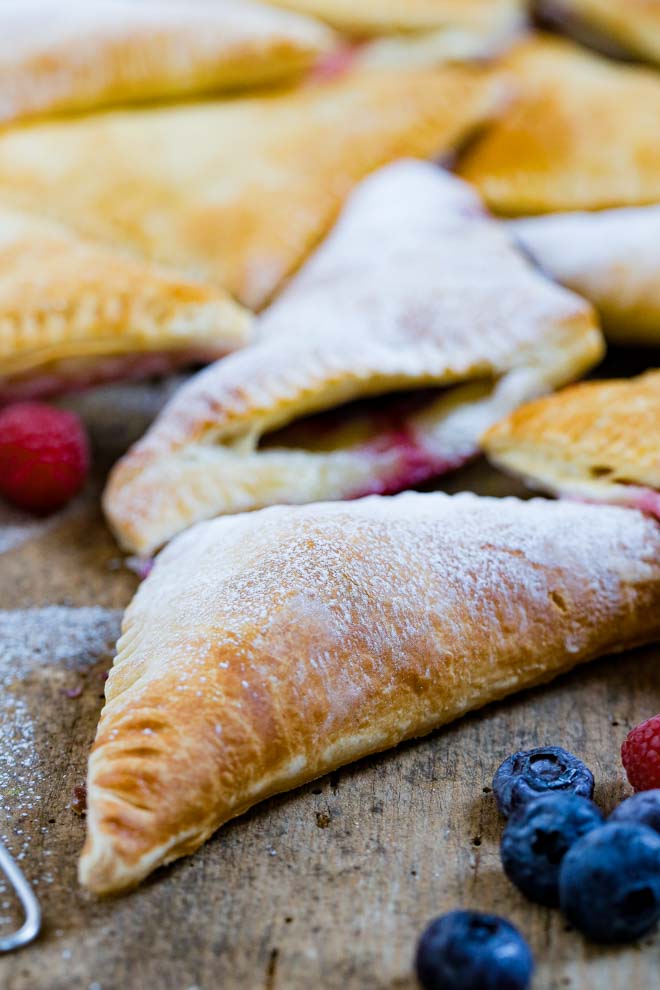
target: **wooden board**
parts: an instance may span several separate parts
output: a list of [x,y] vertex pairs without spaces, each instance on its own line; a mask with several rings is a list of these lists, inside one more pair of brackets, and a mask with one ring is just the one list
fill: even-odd
[[[109,462],[142,430],[161,402],[163,390],[152,387],[107,388],[76,402],[90,425],[95,440],[96,476],[89,492],[69,510],[42,528],[8,512],[0,522],[0,835],[20,861],[42,901],[45,928],[37,943],[0,961],[1,990],[239,990],[415,988],[411,964],[417,936],[431,916],[460,905],[493,910],[512,918],[529,938],[539,964],[534,990],[631,990],[658,986],[660,939],[657,935],[627,949],[594,948],[567,927],[560,914],[527,903],[508,883],[498,863],[500,823],[489,788],[494,769],[512,750],[550,743],[562,744],[584,758],[598,777],[597,798],[607,810],[629,792],[619,765],[619,746],[629,727],[660,710],[659,649],[648,649],[600,662],[556,682],[487,709],[420,741],[345,769],[291,794],[269,801],[219,832],[199,853],[159,873],[135,893],[116,900],[96,901],[76,887],[76,860],[84,835],[84,819],[74,811],[74,788],[82,784],[121,613],[137,585],[103,524],[96,495]],[[501,495],[515,490],[505,478],[478,466],[452,479],[450,486]],[[15,905],[0,889],[0,928],[15,919]]]

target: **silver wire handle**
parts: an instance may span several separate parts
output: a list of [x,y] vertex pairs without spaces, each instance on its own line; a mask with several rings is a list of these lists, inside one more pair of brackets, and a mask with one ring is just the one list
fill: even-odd
[[4,846],[0,842],[0,872],[4,874],[16,894],[24,910],[24,921],[22,926],[14,932],[0,938],[0,953],[10,952],[29,943],[38,935],[41,924],[41,911],[37,900],[31,888],[17,864]]

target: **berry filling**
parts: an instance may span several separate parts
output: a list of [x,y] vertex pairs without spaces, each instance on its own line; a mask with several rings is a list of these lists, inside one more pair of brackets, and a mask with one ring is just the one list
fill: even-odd
[[312,68],[307,77],[308,82],[313,83],[330,81],[344,76],[354,67],[362,47],[360,42],[344,44],[335,50],[321,57]]
[[363,462],[368,468],[368,481],[346,497],[361,497],[373,494],[392,494],[458,468],[477,454],[476,445],[466,445],[451,454],[440,453],[432,448],[416,418],[430,408],[440,395],[450,390],[431,389],[413,392],[396,393],[348,403],[329,411],[307,417],[263,437],[259,449],[295,449],[323,455],[343,453]]
[[208,363],[220,356],[218,352],[197,348],[145,353],[66,358],[40,368],[37,372],[26,372],[13,376],[0,377],[0,404],[52,397],[68,392],[78,392],[100,384],[126,380],[139,380],[154,376],[162,376],[185,366]]

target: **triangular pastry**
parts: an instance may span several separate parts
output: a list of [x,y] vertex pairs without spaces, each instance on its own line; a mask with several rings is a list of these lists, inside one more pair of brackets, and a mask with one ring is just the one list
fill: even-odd
[[410,161],[393,164],[367,179],[353,195],[335,230],[257,323],[257,344],[214,365],[181,388],[146,435],[114,469],[104,499],[106,513],[123,546],[147,554],[197,520],[281,502],[298,503],[398,491],[458,466],[477,453],[480,433],[524,400],[577,377],[601,356],[603,342],[589,305],[539,275],[510,242],[503,228],[485,213],[474,191],[459,180],[431,164]]
[[512,215],[641,205],[660,201],[660,77],[655,70],[619,64],[581,49],[570,42],[542,37],[521,46],[505,63],[519,83],[520,95],[506,115],[469,148],[459,165],[459,173],[477,186],[495,212]]
[[190,281],[174,273],[83,240],[65,228],[29,215],[0,208],[0,401],[48,395],[103,381],[126,377],[141,377],[191,363],[208,362],[248,342],[251,316],[221,290]]
[[198,92],[269,82],[296,74],[310,66],[319,55],[331,49],[335,43],[332,33],[318,22],[247,0],[216,0],[212,3],[184,2],[137,3],[124,0],[4,0],[0,6],[0,124],[36,114],[88,109],[107,104],[186,95]]
[[333,80],[281,92],[158,109],[111,112],[85,118],[34,125],[0,135],[0,202],[47,215],[73,226],[85,236],[126,249],[220,285],[248,306],[260,307],[330,227],[349,190],[366,174],[400,155],[432,157],[448,154],[502,105],[502,85],[488,70],[455,66],[394,72],[381,70],[354,72]]
[[356,502],[273,508],[202,524],[177,539],[161,555],[127,611],[89,766],[87,789],[87,839],[80,864],[81,883],[103,894],[135,885],[158,866],[194,851],[222,824],[272,794],[292,789],[341,765],[421,735],[465,713],[522,688],[544,682],[584,661],[660,638],[660,526],[637,512],[569,503],[409,493],[395,498],[373,497]]
[[268,0],[279,6],[318,17],[334,27],[359,36],[398,32],[416,32],[458,27],[481,31],[504,32],[524,23],[524,3],[520,0],[357,0]]
[[660,518],[660,370],[655,370],[633,379],[587,382],[525,405],[488,431],[483,439],[483,446],[490,459],[498,466],[523,478],[532,486],[558,495],[637,508]]
[[619,344],[643,344],[660,346],[660,205],[637,208],[557,214],[511,221],[508,229],[550,275],[591,301],[598,310],[607,337]]
[[577,39],[614,55],[634,55],[651,61],[660,62],[660,3],[656,0],[537,0],[537,6],[542,15],[554,26],[562,28]]

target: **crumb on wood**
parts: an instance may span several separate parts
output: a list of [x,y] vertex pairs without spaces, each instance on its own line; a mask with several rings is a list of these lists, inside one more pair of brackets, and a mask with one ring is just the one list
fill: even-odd
[[75,814],[82,816],[86,814],[87,806],[87,789],[85,785],[76,785],[73,790],[73,798],[71,806],[72,809]]

